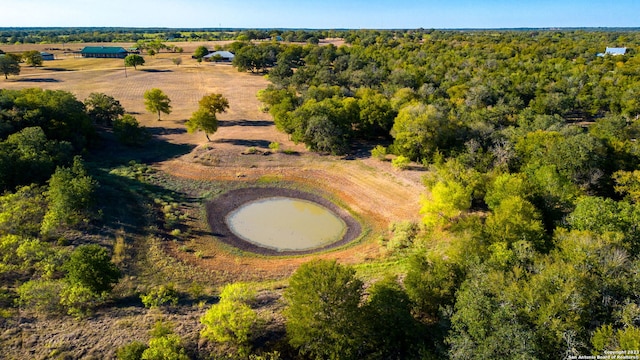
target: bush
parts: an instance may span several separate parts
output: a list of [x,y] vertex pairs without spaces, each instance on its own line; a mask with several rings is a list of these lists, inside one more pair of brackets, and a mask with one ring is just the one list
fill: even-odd
[[387,148],[383,146],[379,145],[377,145],[377,146],[373,148],[371,152],[371,156],[378,159],[378,160],[382,161],[386,160],[387,152]]
[[404,170],[408,169],[410,163],[410,159],[402,155],[398,156],[392,160],[392,164],[395,168],[400,170]]
[[148,349],[148,346],[141,342],[135,341],[119,348],[116,353],[117,359],[122,360],[140,360],[145,350]]
[[415,239],[419,232],[419,225],[414,222],[408,221],[404,221],[393,223],[390,227],[390,231],[392,232],[392,236],[386,245],[387,249],[392,251],[411,247]]
[[66,278],[72,285],[79,285],[88,289],[97,294],[110,291],[119,278],[121,274],[118,268],[111,262],[111,258],[106,249],[96,244],[79,246],[71,255],[70,260],[63,266],[67,272]]
[[162,285],[153,288],[145,295],[141,295],[140,297],[145,307],[149,308],[162,306],[168,304],[170,304],[174,306],[178,304],[179,297],[178,293],[174,288],[172,284]]
[[269,148],[275,152],[278,152],[280,149],[280,143],[276,142],[272,142],[269,144]]

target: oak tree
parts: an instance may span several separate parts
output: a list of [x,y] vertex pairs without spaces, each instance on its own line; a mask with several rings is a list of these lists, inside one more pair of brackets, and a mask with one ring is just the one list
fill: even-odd
[[171,101],[167,95],[158,88],[154,88],[149,90],[144,93],[145,105],[147,110],[153,113],[157,113],[158,117],[158,121],[160,121],[161,113],[170,114],[171,112]]

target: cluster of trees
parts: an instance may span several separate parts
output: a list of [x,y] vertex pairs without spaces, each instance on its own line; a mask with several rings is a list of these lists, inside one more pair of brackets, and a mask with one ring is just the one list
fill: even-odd
[[7,308],[17,306],[43,313],[65,313],[81,316],[105,300],[120,276],[120,271],[113,263],[107,249],[97,244],[75,245],[65,238],[79,229],[85,229],[97,216],[95,197],[99,184],[89,172],[80,155],[97,147],[99,142],[98,129],[111,129],[124,144],[140,144],[146,137],[146,132],[131,115],[127,115],[119,102],[112,97],[101,93],[93,93],[82,103],[69,92],[37,89],[0,90],[0,210],[0,307]]
[[319,39],[327,37],[338,37],[344,32],[333,30],[285,30],[275,29],[271,30],[251,29],[186,29],[146,28],[97,28],[88,27],[84,28],[0,28],[0,44],[83,43],[89,43],[102,42],[106,43],[117,42],[146,42],[150,40],[171,41],[204,41],[239,40],[243,41],[277,39],[289,42],[301,42],[318,43]]
[[[631,119],[639,113],[633,96],[637,82],[636,71],[638,65],[631,46],[637,42],[637,33],[561,32],[385,32],[362,31],[348,33],[347,40],[352,44],[341,46],[307,46],[268,43],[232,45],[243,50],[235,62],[239,70],[268,71],[272,86],[264,92],[263,100],[281,128],[289,133],[307,131],[308,125],[298,120],[300,108],[325,104],[325,109],[313,109],[314,113],[331,117],[333,127],[347,130],[347,134],[338,131],[335,137],[360,138],[363,127],[375,116],[385,120],[378,130],[382,134],[395,139],[393,152],[416,160],[431,159],[435,149],[448,152],[459,151],[466,140],[477,139],[484,144],[499,141],[495,136],[508,126],[517,126],[520,116],[557,115],[565,122],[588,121],[608,115],[621,115]],[[378,96],[370,105],[353,110],[349,106],[364,89]],[[620,57],[598,57],[604,48],[611,45],[630,46],[628,55]],[[415,134],[402,130],[417,126],[423,130]],[[292,136],[312,147],[315,141]],[[344,112],[348,117],[336,118],[330,112]],[[448,125],[444,132],[435,131],[443,122]],[[242,53],[248,54],[249,61],[243,58]]]
[[[520,32],[447,32],[435,31],[395,32],[353,31],[347,36],[350,46],[270,45],[272,64],[266,67],[272,86],[258,94],[280,129],[313,150],[338,154],[347,152],[354,138],[391,144],[388,148],[376,147],[376,156],[383,158],[389,153],[423,163],[429,170],[424,180],[428,191],[422,198],[422,223],[394,226],[387,247],[394,256],[411,258],[402,288],[410,303],[412,317],[422,326],[421,351],[440,358],[462,359],[511,358],[556,358],[601,353],[606,350],[632,350],[640,345],[640,305],[637,268],[640,263],[640,245],[636,225],[640,218],[638,138],[640,127],[637,89],[640,85],[640,64],[633,48],[640,43],[639,34],[574,31]],[[362,355],[364,342],[350,345],[348,333],[358,332],[352,328],[344,332],[334,305],[334,320],[320,320],[296,310],[294,304],[305,302],[289,294],[288,331],[290,343],[313,358],[329,358],[337,353]],[[315,348],[297,337],[306,334],[316,341],[326,339],[309,328],[331,323],[336,337]],[[628,46],[625,56],[597,56],[607,46]],[[337,301],[345,310],[362,307],[363,300],[346,296]],[[319,286],[325,283],[318,274],[306,276]],[[299,280],[295,274],[290,283],[292,292]],[[310,315],[323,313],[307,306]],[[244,47],[267,48],[263,43]],[[296,326],[298,321],[314,326]]]
[[29,66],[35,67],[42,66],[43,58],[40,52],[36,50],[28,51],[21,54],[11,54],[13,53],[6,54],[0,49],[0,71],[5,77],[6,80],[9,75],[20,75],[20,63],[25,62]]

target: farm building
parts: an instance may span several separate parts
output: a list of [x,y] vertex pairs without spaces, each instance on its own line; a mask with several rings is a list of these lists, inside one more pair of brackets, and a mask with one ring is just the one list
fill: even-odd
[[82,57],[87,58],[119,58],[123,59],[129,54],[124,48],[120,47],[84,47],[81,52]]
[[627,48],[625,47],[619,48],[611,47],[607,47],[604,53],[601,53],[597,54],[598,56],[613,55],[611,56],[625,55],[626,53]]
[[42,60],[47,61],[53,60],[55,59],[53,54],[46,52],[40,52],[40,54],[42,58]]
[[228,51],[214,51],[203,57],[206,61],[222,61],[229,62],[233,60],[235,56],[234,54]]

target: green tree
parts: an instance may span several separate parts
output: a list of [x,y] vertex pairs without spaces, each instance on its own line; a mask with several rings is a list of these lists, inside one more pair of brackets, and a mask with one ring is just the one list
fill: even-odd
[[87,113],[92,120],[97,124],[110,125],[118,118],[124,115],[125,111],[120,102],[111,96],[101,93],[91,93],[88,98],[84,102]]
[[408,296],[421,312],[430,316],[436,317],[441,306],[453,305],[455,298],[455,293],[459,286],[463,278],[463,273],[459,265],[450,260],[446,260],[441,257],[433,255],[429,256],[423,253],[417,253],[409,258],[409,268],[404,283]]
[[67,225],[73,226],[82,221],[87,221],[89,217],[88,211],[93,201],[94,190],[98,183],[91,176],[87,175],[83,165],[79,157],[76,157],[72,168],[58,167],[49,181],[49,187],[45,195],[48,206],[42,223],[41,232],[44,234],[48,234],[52,231],[62,226]]
[[198,46],[194,52],[194,58],[198,60],[201,62],[203,57],[209,54],[209,50],[204,46]]
[[123,144],[133,146],[144,144],[149,138],[149,134],[145,127],[141,126],[134,116],[127,114],[120,118],[116,118],[113,124],[113,132],[117,139]]
[[40,225],[45,213],[45,200],[42,194],[42,188],[35,185],[31,185],[18,188],[14,193],[6,193],[0,197],[0,235],[12,234],[23,236],[35,236],[39,233]]
[[101,294],[110,291],[120,278],[121,274],[120,270],[111,261],[111,257],[105,248],[96,244],[78,246],[71,254],[69,261],[64,266],[66,273],[66,280],[73,285],[80,285],[90,290],[96,294]]
[[16,56],[11,56],[11,54],[5,54],[2,56],[0,56],[0,70],[4,75],[7,80],[9,75],[20,75],[20,69],[19,58]]
[[189,133],[197,131],[203,131],[208,141],[210,141],[209,134],[216,133],[218,126],[217,114],[225,112],[229,107],[228,100],[220,94],[211,94],[203,97],[199,102],[199,108],[185,124]]
[[485,232],[488,238],[491,243],[499,242],[503,242],[509,246],[518,241],[523,240],[530,242],[537,250],[542,251],[546,249],[544,227],[539,213],[534,205],[519,196],[512,196],[502,200],[499,205],[495,207],[494,211],[486,218]]
[[172,63],[177,66],[180,66],[182,63],[182,58],[180,57],[174,57],[176,58],[172,58]]
[[455,311],[451,318],[451,328],[446,342],[450,345],[449,359],[529,359],[538,358],[538,349],[535,334],[524,318],[519,314],[517,305],[506,297],[514,289],[509,289],[510,280],[498,272],[486,272],[478,269],[461,285],[456,297]]
[[421,213],[424,214],[423,223],[429,227],[441,227],[461,216],[463,212],[469,209],[471,205],[471,190],[466,188],[458,182],[454,181],[440,181],[431,189],[430,194],[422,198],[422,204]]
[[449,147],[453,138],[454,129],[447,116],[432,105],[426,105],[415,103],[410,103],[400,110],[391,130],[391,134],[394,138],[393,148],[396,153],[406,156],[413,160],[419,160],[425,158],[430,159],[438,149],[445,149]]
[[129,66],[129,67],[133,66],[136,71],[138,65],[142,65],[146,62],[142,56],[135,54],[130,54],[126,56],[124,60],[125,66]]
[[289,343],[303,354],[315,359],[351,359],[356,357],[358,347],[362,345],[360,338],[360,313],[359,304],[361,300],[363,283],[355,277],[355,271],[351,268],[340,265],[336,261],[314,260],[301,266],[290,278],[289,285],[284,295],[288,305],[285,311],[287,335],[289,339]]
[[205,326],[201,331],[202,336],[216,342],[229,344],[236,347],[239,355],[244,356],[248,355],[250,348],[249,339],[257,320],[257,315],[255,311],[251,309],[250,304],[255,298],[255,294],[246,284],[228,284],[222,291],[220,295],[220,302],[214,305],[201,317],[200,322]]
[[413,317],[411,311],[411,301],[395,278],[387,278],[373,284],[369,290],[369,298],[363,307],[365,332],[367,359],[403,359],[416,358],[423,342],[424,334],[422,327]]
[[31,50],[33,51],[28,51],[23,54],[22,57],[25,61],[27,65],[34,67],[42,66],[43,60],[42,56],[39,51],[35,50]]
[[158,122],[160,119],[161,112],[167,114],[171,114],[171,101],[167,95],[157,88],[152,89],[148,90],[144,93],[145,105],[146,109],[151,112],[158,114]]

